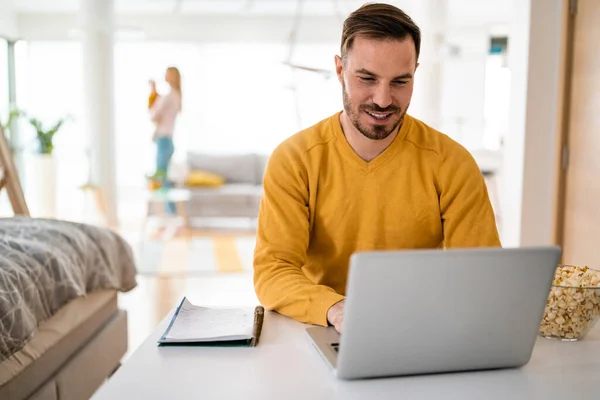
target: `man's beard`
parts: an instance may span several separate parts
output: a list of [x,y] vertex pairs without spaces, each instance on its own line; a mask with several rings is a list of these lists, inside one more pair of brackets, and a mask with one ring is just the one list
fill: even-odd
[[[364,105],[360,105],[358,108],[358,113],[354,113],[354,107],[347,93],[344,85],[342,85],[343,93],[343,101],[344,109],[355,128],[362,134],[369,139],[374,140],[383,140],[393,133],[403,121],[406,110],[401,111],[400,107],[392,105],[386,108],[381,108],[374,104],[368,106]],[[370,128],[363,125],[360,121],[360,115],[361,111],[380,112],[386,112],[401,113],[400,118],[389,127],[388,125],[374,125]]]

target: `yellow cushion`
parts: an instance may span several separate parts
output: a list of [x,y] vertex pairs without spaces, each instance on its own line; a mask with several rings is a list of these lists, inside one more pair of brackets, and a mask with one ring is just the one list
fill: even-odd
[[220,186],[224,184],[224,178],[216,174],[205,171],[199,170],[194,170],[189,173],[186,179],[185,184],[188,186],[205,186],[216,187]]

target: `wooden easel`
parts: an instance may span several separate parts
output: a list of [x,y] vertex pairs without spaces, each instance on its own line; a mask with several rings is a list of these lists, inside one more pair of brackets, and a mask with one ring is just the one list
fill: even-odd
[[0,127],[0,191],[5,187],[15,215],[23,215],[28,216],[30,215],[16,169],[15,168],[11,151],[1,126]]

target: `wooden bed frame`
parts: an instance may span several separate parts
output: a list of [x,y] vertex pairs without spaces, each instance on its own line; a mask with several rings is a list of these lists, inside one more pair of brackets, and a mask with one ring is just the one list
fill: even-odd
[[[6,374],[10,367],[6,366],[1,372],[4,376],[0,391],[0,399],[57,400],[80,399],[90,399],[94,393],[119,366],[122,358],[126,352],[128,343],[127,324],[127,312],[118,308],[117,293],[100,307],[89,304],[85,307],[89,313],[85,320],[75,326],[55,343],[39,354],[34,361],[28,362],[27,355],[23,358],[26,363],[25,367],[6,381]],[[60,324],[64,322],[64,317],[55,314],[45,324]],[[78,310],[83,311],[80,301]],[[72,307],[69,302],[64,308]]]

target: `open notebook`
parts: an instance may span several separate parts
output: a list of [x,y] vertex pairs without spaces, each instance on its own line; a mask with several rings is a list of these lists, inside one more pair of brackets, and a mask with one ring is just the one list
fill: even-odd
[[210,308],[192,305],[185,296],[175,311],[175,312],[166,330],[158,342],[159,345],[211,345],[215,346],[242,345],[253,347],[257,345],[260,337],[265,309],[261,306],[242,308]]

